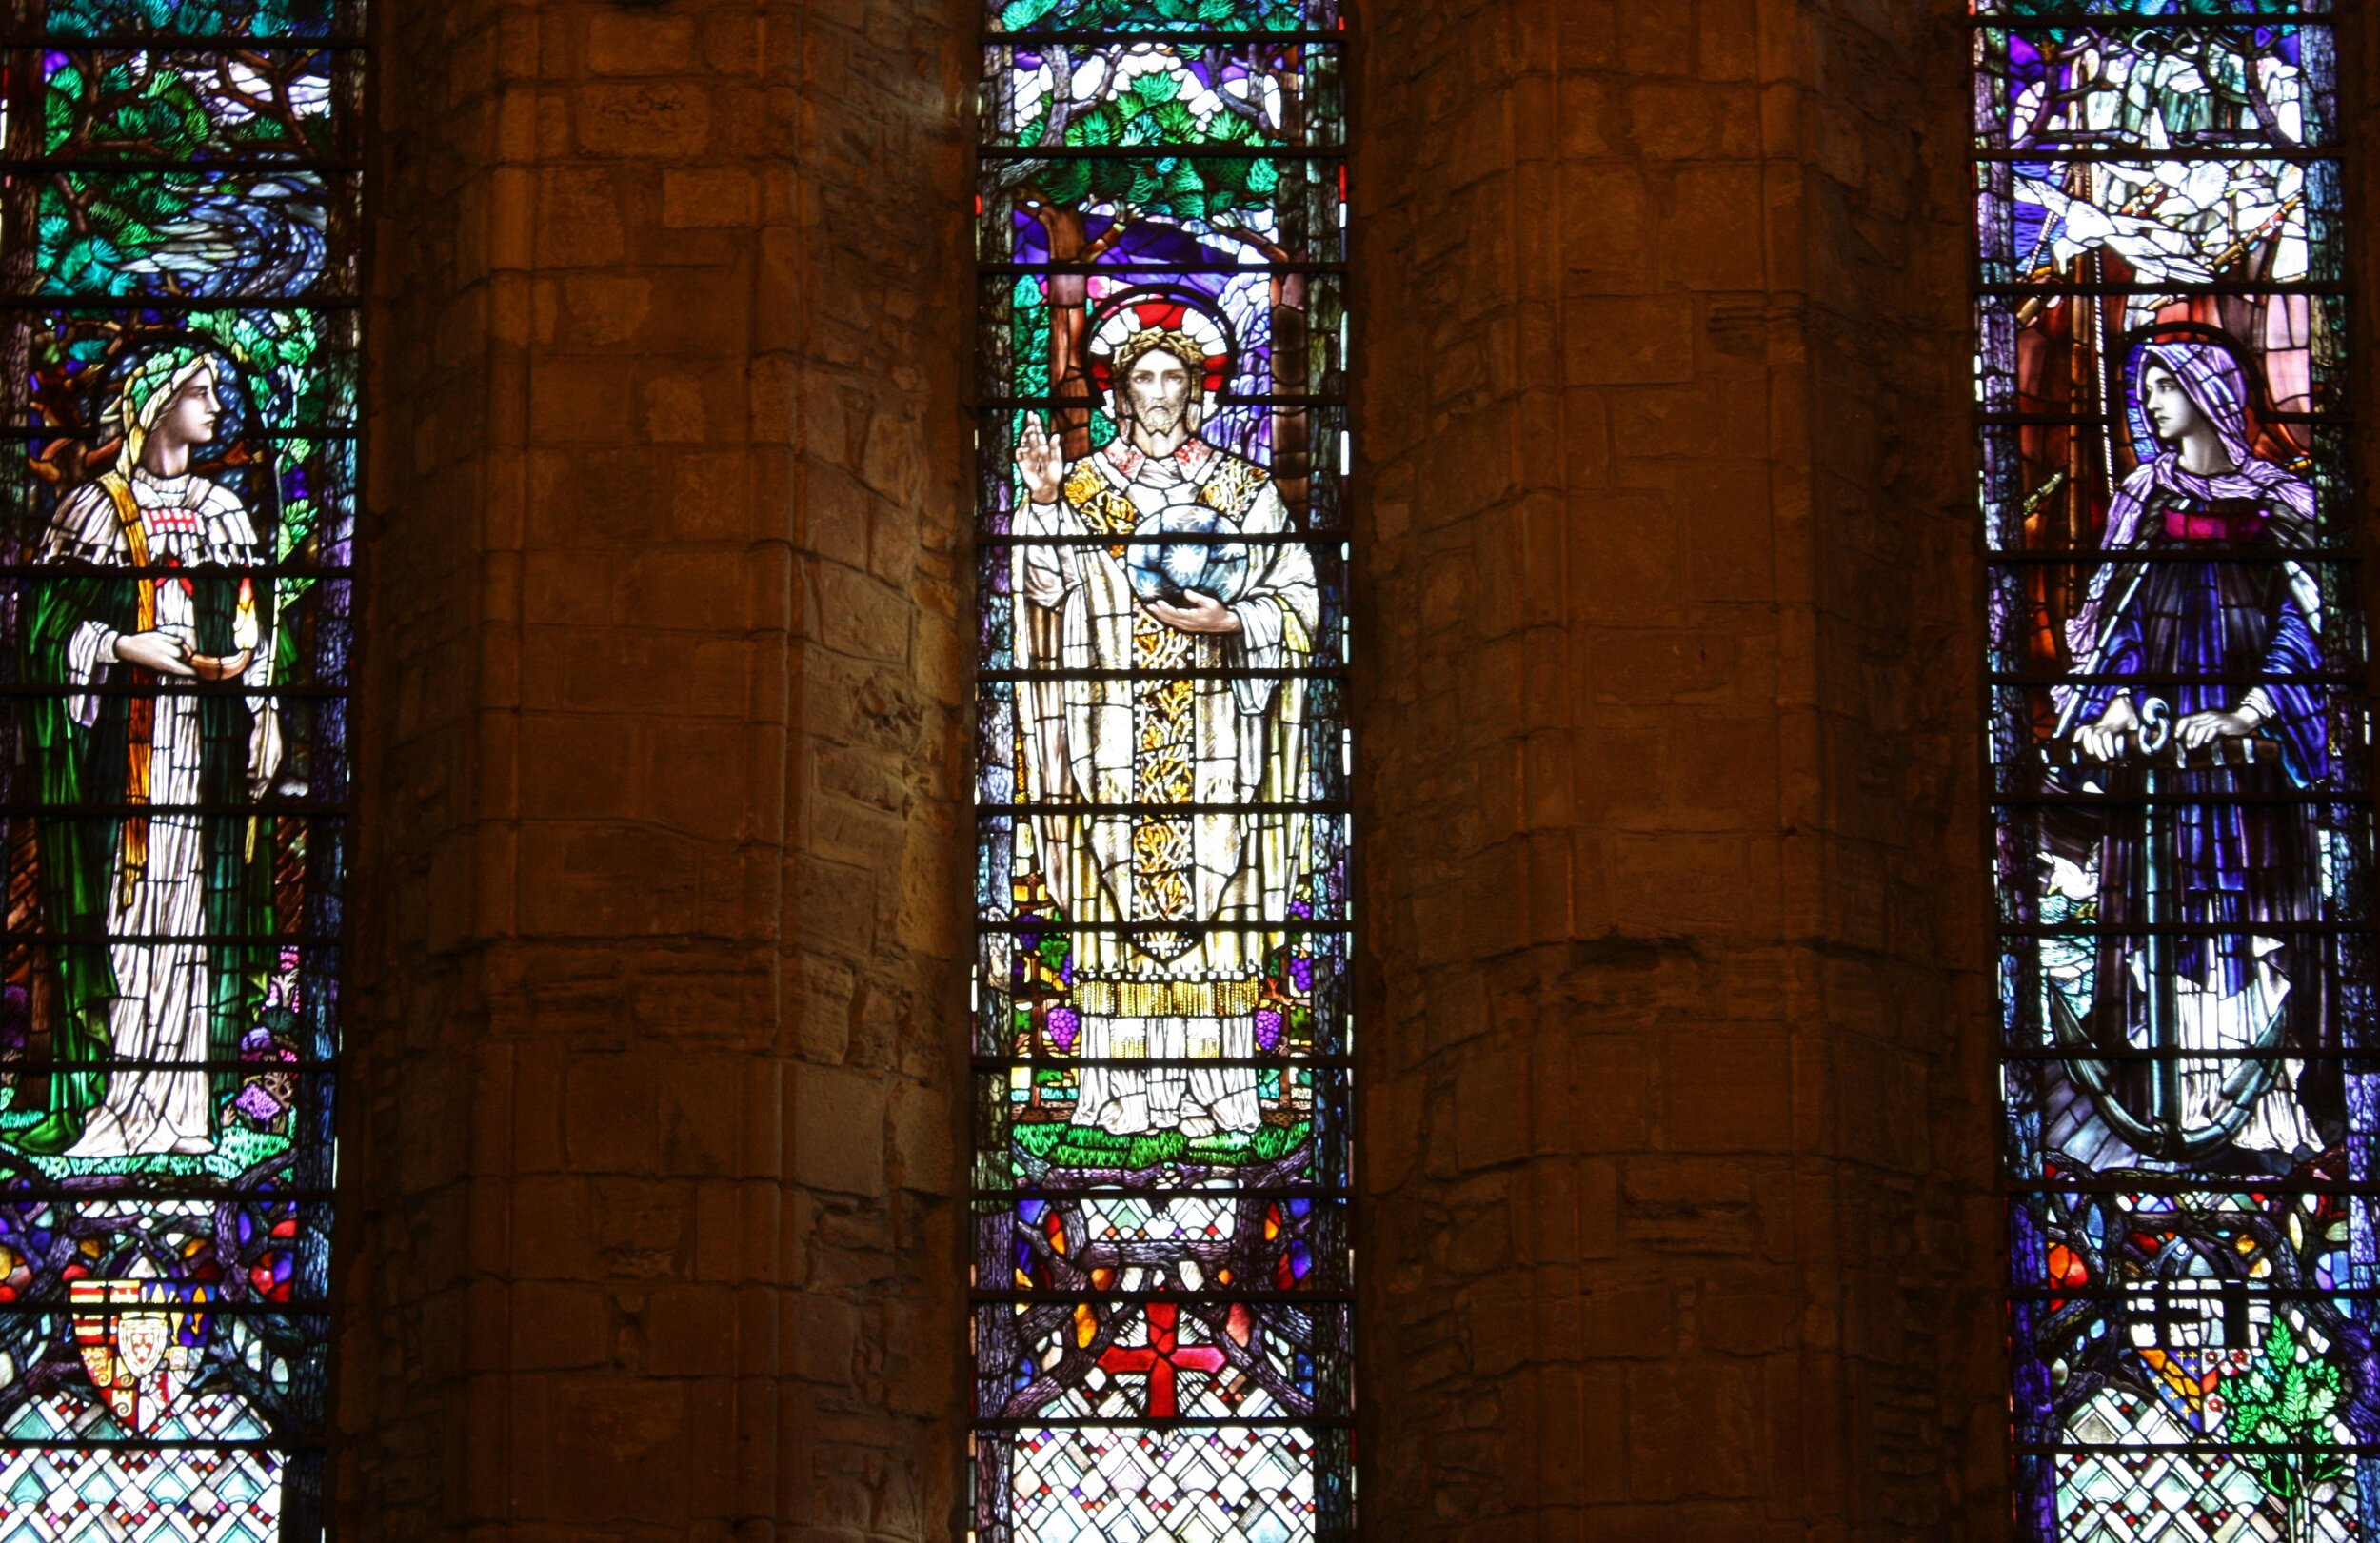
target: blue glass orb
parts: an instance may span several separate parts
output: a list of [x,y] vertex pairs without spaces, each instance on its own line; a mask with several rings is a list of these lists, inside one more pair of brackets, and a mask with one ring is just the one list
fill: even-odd
[[1136,599],[1179,604],[1192,590],[1202,593],[1228,606],[1243,595],[1249,580],[1249,554],[1245,544],[1232,539],[1240,533],[1236,522],[1217,511],[1199,505],[1181,505],[1149,515],[1136,526],[1126,550],[1126,568]]

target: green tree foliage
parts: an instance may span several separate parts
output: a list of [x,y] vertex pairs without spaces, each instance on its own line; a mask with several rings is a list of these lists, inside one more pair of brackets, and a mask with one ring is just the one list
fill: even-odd
[[328,30],[333,0],[50,0],[46,17],[47,30],[54,36],[98,36],[138,33],[188,37],[228,34],[316,36]]
[[1284,1126],[1265,1125],[1253,1132],[1222,1134],[1192,1139],[1180,1131],[1168,1130],[1128,1136],[1113,1134],[1097,1127],[1046,1122],[1018,1124],[1014,1129],[1015,1143],[1025,1153],[1058,1166],[1092,1169],[1141,1171],[1162,1163],[1186,1161],[1217,1167],[1274,1162],[1303,1145],[1312,1132],[1309,1121]]
[[2346,1472],[2346,1456],[2324,1449],[2335,1442],[2330,1417],[2346,1395],[2346,1377],[2339,1365],[2310,1355],[2301,1358],[2296,1338],[2287,1322],[2275,1316],[2246,1373],[2226,1381],[2224,1392],[2230,1407],[2225,1426],[2231,1440],[2282,1450],[2242,1453],[2239,1458],[2271,1495],[2282,1502],[2290,1517],[2292,1539],[2302,1537],[2301,1523],[2317,1487],[2338,1481]]
[[45,152],[64,158],[127,155],[164,162],[203,155],[224,157],[327,152],[328,104],[319,89],[306,110],[299,108],[304,78],[322,71],[323,55],[299,49],[254,55],[236,74],[204,55],[163,55],[113,49],[68,55],[47,79],[44,97]]
[[159,169],[131,172],[69,171],[42,183],[36,223],[41,262],[50,292],[128,295],[143,287],[132,267],[154,253],[166,232],[188,216],[201,198],[241,188],[242,176],[176,166],[191,160],[318,153],[327,148],[327,110],[318,90],[310,109],[301,110],[301,78],[322,68],[319,57],[299,49],[258,60],[256,67],[237,76],[212,61],[107,48],[67,59],[48,79],[44,99],[46,151],[62,159],[118,158],[155,163]]
[[[1032,164],[1033,188],[1054,206],[1111,205],[1139,215],[1192,222],[1268,207],[1280,180],[1277,162],[1265,157],[1157,154],[1146,157],[1082,158]],[[1202,127],[1177,95],[1177,76],[1154,72],[1135,77],[1130,87],[1099,103],[1080,107],[1067,121],[1062,139],[1068,147],[1089,148],[1178,146],[1187,141],[1226,147],[1261,145],[1260,132],[1242,116],[1227,112],[1215,114]],[[1029,144],[1041,137],[1043,120],[1027,125],[1021,137]]]
[[1294,30],[1306,24],[1304,0],[1009,0],[1001,10],[999,30],[1011,32],[1041,29],[1140,28],[1155,30]]

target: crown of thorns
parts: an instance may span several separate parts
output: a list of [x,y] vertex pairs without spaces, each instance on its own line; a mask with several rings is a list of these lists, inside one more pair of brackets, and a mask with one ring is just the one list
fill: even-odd
[[1204,307],[1179,296],[1143,293],[1113,305],[1100,320],[1088,347],[1088,367],[1094,386],[1103,394],[1113,391],[1117,370],[1125,368],[1152,350],[1161,350],[1183,362],[1201,389],[1210,394],[1221,390],[1232,375],[1233,346],[1222,322]]

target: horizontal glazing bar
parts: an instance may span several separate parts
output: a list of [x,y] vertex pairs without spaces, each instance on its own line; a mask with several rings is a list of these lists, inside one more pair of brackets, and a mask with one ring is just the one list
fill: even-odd
[[980,154],[988,161],[1181,160],[1290,160],[1313,162],[1343,160],[1349,155],[1345,147],[1332,144],[1266,147],[1238,144],[1185,142],[1171,144],[1119,146],[981,146]]
[[2103,1048],[2093,1044],[2063,1047],[2002,1048],[1996,1058],[2008,1063],[2060,1062],[2078,1060],[2145,1063],[2178,1061],[2212,1063],[2260,1061],[2297,1061],[2337,1063],[2370,1062],[2372,1072],[2380,1072],[2380,1048],[2353,1049],[2282,1047],[2251,1048]]
[[979,816],[1088,815],[1132,815],[1159,812],[1171,816],[1228,813],[1347,813],[1353,808],[1350,800],[1318,800],[1302,801],[1184,802],[1121,802],[1047,801],[995,803],[979,801],[973,808]]
[[[328,1316],[332,1305],[323,1300],[272,1301],[243,1298],[210,1297],[201,1302],[166,1304],[164,1310],[205,1314],[209,1316],[284,1318]],[[69,1298],[53,1297],[44,1300],[12,1300],[0,1303],[0,1318],[30,1316],[48,1316],[71,1315],[78,1317],[118,1316],[157,1312],[159,1308],[144,1304],[75,1303]]]
[[317,1075],[334,1071],[338,1060],[318,1058],[245,1060],[233,1058],[177,1059],[105,1057],[75,1060],[64,1060],[47,1058],[1,1062],[10,1073],[47,1075],[53,1072],[136,1071],[237,1072],[250,1074],[280,1073]]
[[[1220,389],[1208,399],[1215,406],[1298,407],[1338,408],[1347,406],[1348,399],[1342,395],[1241,393]],[[982,411],[994,411],[1082,409],[1090,403],[1087,397],[1041,396],[1020,397],[978,397],[971,406]]]
[[979,262],[978,273],[988,276],[1020,276],[1048,274],[1123,277],[1214,274],[1341,274],[1347,269],[1344,261],[1275,261],[1233,263],[1157,262],[1133,257],[1108,261]]
[[984,533],[977,537],[978,547],[1022,548],[1098,548],[1118,546],[1282,545],[1311,545],[1325,549],[1342,547],[1350,544],[1345,533],[1284,530],[1277,531],[1165,534],[1160,536],[1141,537],[1129,533],[1116,535],[1055,533],[1041,535]]
[[1061,930],[1075,934],[1125,937],[1152,934],[1171,934],[1200,936],[1275,932],[1289,928],[1309,933],[1340,934],[1353,930],[1347,923],[1293,917],[1232,922],[1176,920],[1141,922],[1057,923],[1048,918],[1026,918],[1004,921],[977,921],[978,933],[1042,933]]
[[2202,295],[2249,297],[2300,295],[2347,295],[2352,287],[2345,281],[2236,282],[2166,282],[2040,280],[1976,283],[1972,291],[1978,295],[2017,299],[2044,298],[2067,295],[2186,297]]
[[183,566],[71,564],[62,562],[47,564],[0,564],[0,580],[54,580],[70,577],[79,582],[94,579],[128,581],[179,580],[208,577],[337,579],[351,577],[352,570],[346,568],[267,564],[205,564]]
[[163,677],[151,683],[97,681],[88,685],[8,682],[0,684],[0,699],[109,698],[125,697],[143,699],[187,697],[205,699],[221,697],[289,700],[345,700],[352,694],[352,687],[337,685],[281,685],[267,687],[248,687],[236,680],[216,682]]
[[2149,1282],[2133,1287],[2074,1286],[2048,1286],[2003,1289],[2004,1298],[2012,1301],[2062,1300],[2136,1303],[2147,1297],[2162,1296],[2176,1302],[2219,1300],[2226,1296],[2244,1296],[2255,1301],[2380,1301],[2380,1289],[2341,1287],[2335,1288],[2268,1286],[2252,1281],[2227,1281],[2197,1277],[2183,1280]]
[[312,1452],[324,1448],[327,1442],[322,1437],[277,1435],[246,1440],[224,1440],[147,1438],[94,1439],[21,1442],[0,1446],[0,1455],[20,1453],[49,1453],[117,1452],[137,1453],[284,1453]]
[[2284,1177],[2244,1178],[2238,1175],[2204,1176],[2183,1172],[2152,1176],[2138,1174],[2055,1181],[2026,1181],[2003,1176],[1996,1188],[2005,1197],[2103,1194],[2168,1197],[2226,1196],[2251,1197],[2283,1195],[2380,1197],[2380,1183],[2334,1181],[2311,1182]]
[[970,1293],[970,1301],[989,1305],[1041,1302],[1180,1302],[1185,1304],[1273,1304],[1300,1305],[1354,1302],[1354,1293],[1345,1291],[1183,1290],[1076,1292],[1039,1288],[1005,1291],[977,1291]]
[[1218,667],[1210,669],[1161,670],[1069,668],[979,670],[977,679],[983,682],[1105,681],[1149,682],[1175,680],[1204,681],[1264,680],[1334,680],[1346,678],[1348,671],[1339,665],[1306,668]]
[[2093,566],[2221,562],[2239,564],[2349,564],[2362,561],[2358,553],[2339,547],[2313,547],[2269,551],[2232,551],[2216,543],[2197,543],[2204,550],[2139,550],[2074,549],[2065,550],[1984,548],[1980,554],[1988,564],[2013,565],[2066,564]]
[[1341,1069],[1354,1067],[1351,1056],[1313,1056],[1288,1052],[1261,1057],[1079,1057],[1075,1056],[1016,1057],[982,1056],[973,1057],[973,1069],[981,1073],[1021,1070],[1120,1067],[1137,1069]]
[[2218,685],[2305,685],[2354,687],[2367,679],[2362,672],[2140,672],[2016,671],[1990,673],[1991,683],[2004,685],[2110,685],[2132,686]]
[[364,168],[360,162],[298,156],[234,158],[208,157],[144,158],[42,157],[0,157],[0,178],[18,176],[38,177],[65,174],[144,176],[177,176],[194,173],[245,171],[262,176],[308,171],[348,176],[360,174]]
[[273,293],[198,296],[163,294],[110,296],[92,293],[56,294],[0,294],[0,310],[53,310],[73,314],[118,314],[147,311],[170,312],[245,310],[300,314],[359,311],[365,303],[360,298],[313,295],[298,298]]
[[1292,1430],[1353,1429],[1353,1416],[1185,1416],[1153,1417],[1085,1416],[1031,1416],[1008,1417],[977,1415],[969,1423],[982,1430],[1043,1430],[1101,1429],[1121,1431],[1211,1429]]
[[1308,29],[1277,30],[1193,29],[1172,30],[1117,28],[1008,31],[987,30],[982,39],[986,49],[1078,43],[1115,45],[1165,43],[1198,47],[1223,47],[1269,43],[1344,44],[1347,40],[1344,31]]
[[2372,923],[2329,923],[2260,920],[2251,923],[2126,923],[2105,922],[2083,925],[2037,923],[2001,923],[1997,930],[2001,936],[2073,939],[2143,936],[2220,937],[2248,934],[2273,937],[2307,936],[2365,936],[2375,932]]
[[2040,162],[2136,165],[2145,160],[2195,163],[2266,161],[2300,164],[2342,159],[2341,147],[2327,144],[2298,147],[2277,147],[2260,143],[2245,143],[2235,148],[2208,146],[2177,146],[2156,148],[2134,145],[2112,145],[2101,147],[2030,147],[2022,148],[1974,148],[1970,158],[1978,165]]
[[[1012,1204],[1019,1200],[1117,1199],[1157,1200],[1289,1199],[1340,1202],[1351,1198],[1352,1191],[1338,1187],[1281,1185],[1259,1187],[1174,1184],[1168,1185],[1044,1186],[1021,1184],[995,1189],[972,1186],[969,1198],[979,1203]],[[5,1198],[9,1191],[0,1191],[0,1198]]]
[[2256,792],[2146,793],[2126,791],[2104,793],[2073,792],[2065,793],[1999,794],[1993,797],[1993,807],[2019,807],[2264,806],[2323,807],[2348,811],[2368,811],[2371,801],[2369,795],[2326,794],[2319,791],[2282,793]]
[[[2265,1443],[2162,1441],[2152,1443],[2012,1443],[2010,1450],[2018,1454],[2042,1456],[2104,1454],[2159,1458],[2185,1455],[2297,1454],[2361,1457],[2380,1454],[2380,1446],[2350,1443]],[[2255,1533],[2244,1531],[2229,1534],[2235,1538],[2252,1537]],[[2164,1536],[2177,1535],[2170,1531]]]
[[302,52],[322,51],[363,52],[369,45],[360,37],[283,33],[253,35],[235,33],[0,33],[0,49],[62,51],[227,52]]
[[[0,1181],[0,1204],[29,1201],[95,1204],[185,1202],[259,1201],[326,1204],[335,1198],[332,1189],[290,1186],[269,1177],[244,1187],[212,1179],[198,1183],[186,1182],[188,1176],[119,1174],[99,1174],[66,1179],[45,1179],[30,1182]],[[320,1157],[327,1155],[317,1151],[310,1155]]]
[[2151,15],[2078,7],[2040,12],[1988,11],[1970,14],[1968,21],[1972,28],[1993,30],[2014,30],[2064,27],[2124,27],[2152,30],[2217,27],[2332,26],[2336,17],[2329,10],[2265,11],[2245,10],[2232,12]]
[[[2078,411],[2040,411],[1987,412],[1975,413],[1974,422],[1982,428],[2039,426],[2112,426],[2126,422],[2122,415]],[[2352,414],[2341,411],[2271,410],[2258,414],[2261,422],[2350,426],[2356,420]]]
[[87,818],[164,817],[168,816],[302,818],[327,821],[347,818],[352,814],[352,805],[345,801],[311,802],[282,798],[233,803],[212,802],[159,803],[95,802],[61,803],[27,801],[0,801],[0,817],[58,815]]
[[152,945],[243,946],[259,948],[298,947],[330,948],[344,945],[344,940],[336,936],[300,933],[72,933],[0,926],[0,947],[11,944],[50,944],[70,946]]
[[[68,425],[30,427],[20,425],[0,425],[0,443],[36,442],[42,444],[72,442],[93,445],[115,439],[115,431],[105,426],[78,427]],[[360,441],[363,430],[352,426],[251,426],[243,431],[241,439],[267,442],[300,440],[337,443]],[[69,297],[62,297],[61,309],[81,304]],[[306,309],[309,307],[296,306],[285,309]]]

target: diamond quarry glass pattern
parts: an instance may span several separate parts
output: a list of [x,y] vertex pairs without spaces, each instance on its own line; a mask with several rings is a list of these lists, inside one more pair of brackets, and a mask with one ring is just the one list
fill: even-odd
[[1342,158],[1339,20],[1330,0],[1014,0],[989,7],[982,80],[978,845],[973,1199],[975,1386],[972,1526],[979,1543],[1305,1543],[1351,1536],[1349,903]]
[[0,764],[6,917],[0,920],[0,1513],[9,1540],[303,1540],[321,1536],[334,1073],[347,795],[348,574],[356,472],[361,6],[327,0],[0,0]]
[[2380,1055],[2374,1055],[2366,628],[2351,558],[2362,515],[2346,465],[2345,246],[2330,6],[2230,0],[1976,0],[1973,8],[1982,508],[1989,580],[1990,777],[1995,809],[2013,1430],[2020,1534],[2059,1543],[2335,1543],[2380,1535],[2379,1212]]

